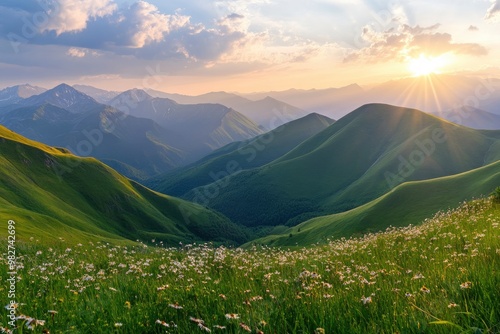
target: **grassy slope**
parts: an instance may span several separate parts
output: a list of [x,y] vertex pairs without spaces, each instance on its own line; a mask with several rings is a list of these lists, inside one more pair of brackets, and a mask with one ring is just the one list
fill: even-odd
[[[500,204],[482,200],[467,203],[452,212],[444,213],[417,227],[397,229],[359,239],[337,240],[324,245],[293,249],[258,247],[247,250],[221,247],[216,248],[203,244],[182,248],[116,246],[111,244],[83,242],[79,245],[65,241],[51,248],[34,242],[16,244],[17,265],[16,301],[20,304],[17,313],[47,321],[32,332],[71,333],[184,333],[287,333],[291,334],[336,333],[364,334],[369,333],[422,333],[437,334],[498,333],[500,329],[500,237]],[[0,287],[5,293],[0,294],[0,305],[8,305],[9,281],[2,280]],[[0,313],[0,326],[8,327],[8,310]],[[17,332],[27,333],[25,320],[19,319]],[[8,265],[1,265],[0,277],[10,277]],[[7,242],[0,240],[0,248],[7,250]],[[7,263],[7,256],[3,255],[2,261]]]
[[409,182],[398,186],[390,192],[377,199],[357,208],[346,212],[315,218],[288,229],[277,235],[271,235],[253,242],[275,245],[305,245],[324,241],[329,238],[336,238],[345,237],[383,230],[390,226],[404,226],[412,224],[417,224],[441,210],[458,206],[460,202],[491,193],[493,189],[500,185],[500,161],[477,169],[456,175],[429,180]]
[[[242,172],[232,177],[224,187],[218,187],[219,194],[210,199],[207,204],[225,214],[234,221],[250,226],[263,225],[295,224],[316,216],[345,211],[366,203],[390,191],[391,187],[407,181],[420,180],[456,174],[480,167],[498,159],[499,153],[498,137],[500,132],[490,131],[479,131],[459,126],[415,110],[379,104],[374,104],[361,107],[303,143],[284,156],[260,168]],[[442,131],[446,136],[444,142],[434,142],[434,149],[409,173],[398,173],[402,160],[409,161],[415,152],[423,152],[417,144],[432,141],[432,131]],[[184,197],[195,200],[203,194],[209,194],[217,188],[212,184],[190,192]],[[390,174],[395,181],[391,184],[386,181]]]
[[245,233],[223,216],[194,204],[178,199],[155,193],[134,182],[127,179],[103,164],[92,158],[78,158],[68,153],[24,138],[0,126],[0,199],[1,205],[0,214],[1,220],[13,219],[18,221],[19,234],[22,239],[35,236],[48,242],[59,237],[76,240],[87,238],[129,239],[134,240],[155,237],[170,244],[182,241],[213,239],[223,241],[229,239],[238,242],[245,241]]
[[194,188],[214,182],[214,174],[217,178],[237,171],[262,166],[276,159],[285,154],[302,142],[332,124],[333,120],[318,114],[311,114],[299,119],[288,123],[279,127],[274,130],[250,140],[228,144],[210,155],[191,165],[154,179],[148,183],[152,188],[163,193],[179,196]]

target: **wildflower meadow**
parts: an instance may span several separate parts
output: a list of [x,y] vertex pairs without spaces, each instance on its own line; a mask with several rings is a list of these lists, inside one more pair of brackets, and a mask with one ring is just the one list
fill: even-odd
[[[303,248],[281,249],[249,244],[247,248],[229,248],[207,244],[177,245],[173,247],[158,244],[114,245],[102,242],[83,242],[73,245],[63,240],[47,245],[34,238],[17,242],[16,275],[16,299],[13,305],[8,297],[9,283],[3,279],[0,291],[3,310],[0,317],[0,332],[9,333],[291,333],[500,333],[500,204],[485,199],[464,203],[457,209],[441,213],[417,226],[397,228],[355,239],[342,239]],[[1,277],[8,277],[7,255],[2,254]],[[14,321],[9,317],[11,309],[14,316]]]

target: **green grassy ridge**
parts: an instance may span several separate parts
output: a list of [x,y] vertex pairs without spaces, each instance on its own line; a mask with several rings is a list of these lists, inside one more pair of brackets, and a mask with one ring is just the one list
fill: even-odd
[[421,181],[415,181],[401,184],[388,193],[366,204],[346,212],[314,218],[286,230],[276,235],[270,235],[253,241],[248,244],[259,243],[276,246],[310,245],[315,243],[337,238],[355,236],[384,230],[391,226],[399,227],[412,224],[417,224],[428,218],[432,217],[435,213],[444,209],[457,207],[464,201],[489,195],[500,183],[500,161],[480,168],[456,175]]
[[267,133],[248,140],[229,144],[191,165],[177,169],[172,172],[147,181],[146,185],[160,192],[177,196],[183,195],[191,189],[208,184],[240,170],[250,169],[264,165],[282,156],[308,138],[316,134],[333,123],[333,120],[321,115],[314,113],[285,124]]
[[359,108],[319,133],[311,137],[280,158],[261,167],[239,173],[227,179],[192,190],[182,197],[205,204],[228,216],[234,222],[249,226],[286,224],[291,226],[313,217],[346,211],[369,202],[381,196],[403,182],[428,179],[457,174],[480,167],[497,160],[500,155],[499,131],[478,131],[454,124],[417,110],[381,104],[370,104]]
[[[256,247],[248,250],[217,247],[205,244],[193,244],[178,248],[123,246],[98,242],[85,242],[78,244],[62,241],[50,247],[36,242],[17,242],[16,247],[18,280],[16,284],[16,300],[19,304],[17,313],[46,321],[32,332],[109,333],[172,333],[219,332],[218,326],[225,326],[224,333],[246,333],[242,325],[248,326],[251,333],[378,333],[428,333],[432,334],[497,333],[500,329],[499,291],[500,205],[484,199],[463,204],[459,209],[440,214],[416,227],[397,228],[364,237],[332,241],[327,244],[295,249]],[[0,314],[1,326],[7,327],[7,311]],[[1,265],[0,272],[1,277],[8,277],[8,265]],[[7,280],[1,280],[0,289],[6,292],[9,288]],[[7,306],[9,302],[6,293],[0,295],[0,302]],[[25,321],[19,320],[14,324],[20,328],[26,329]],[[0,262],[7,264],[7,257],[0,254]],[[0,241],[0,247],[7,249],[6,241]],[[200,319],[201,327],[192,318]]]
[[21,230],[26,232],[33,231],[32,235],[49,242],[61,237],[73,240],[93,235],[95,239],[99,238],[136,240],[149,238],[150,233],[155,233],[159,239],[169,244],[175,244],[197,240],[209,240],[240,243],[247,240],[248,234],[221,215],[198,205],[168,196],[153,192],[137,183],[125,178],[110,168],[93,158],[80,158],[61,150],[28,140],[0,126],[0,176],[0,197],[4,203],[0,215],[0,219],[5,220],[16,218],[20,220]]

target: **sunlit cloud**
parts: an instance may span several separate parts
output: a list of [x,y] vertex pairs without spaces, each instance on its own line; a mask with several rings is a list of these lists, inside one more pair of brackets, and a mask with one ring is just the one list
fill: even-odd
[[453,53],[459,55],[465,55],[482,56],[488,54],[488,50],[483,46],[477,43],[458,43],[454,42],[451,34],[438,32],[436,30],[440,29],[440,24],[436,24],[427,27],[415,26],[410,26],[406,24],[401,24],[396,28],[392,28],[388,30],[381,32],[373,30],[370,26],[365,27],[361,36],[368,46],[353,51],[346,56],[344,62],[357,61],[362,61],[374,63],[378,62],[395,61],[406,61],[409,57],[413,58],[418,57],[422,54],[429,56],[438,56],[447,53]]
[[124,22],[129,31],[130,41],[130,46],[139,48],[151,43],[164,41],[165,36],[171,32],[185,26],[189,23],[189,17],[176,14],[172,15],[163,14],[159,12],[157,7],[145,1],[139,1],[131,6],[125,13],[121,13],[118,19],[120,22]]
[[110,0],[65,0],[63,1],[51,2],[47,4],[49,8],[47,12],[48,22],[41,27],[41,32],[48,31],[55,31],[57,35],[68,32],[76,32],[81,31],[86,28],[89,20],[110,15],[117,9],[117,5]]

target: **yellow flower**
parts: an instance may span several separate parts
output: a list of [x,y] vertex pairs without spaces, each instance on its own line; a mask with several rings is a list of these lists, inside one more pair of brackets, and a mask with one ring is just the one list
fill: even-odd
[[131,307],[131,303],[128,301],[126,301],[124,305],[126,308],[130,309]]

